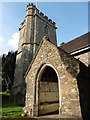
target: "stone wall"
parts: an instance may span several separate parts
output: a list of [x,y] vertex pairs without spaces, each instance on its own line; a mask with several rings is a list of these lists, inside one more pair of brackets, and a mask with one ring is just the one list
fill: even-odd
[[26,85],[26,99],[25,103],[24,112],[32,116],[36,116],[39,115],[39,97],[40,87],[39,89],[40,81],[40,77],[42,74],[42,69],[44,72],[44,67],[45,69],[48,65],[49,66],[53,69],[54,69],[58,77],[59,95],[59,114],[64,115],[70,116],[68,115],[75,116],[81,116],[79,101],[79,96],[77,82],[76,77],[79,71],[79,61],[78,61],[71,56],[70,56],[65,52],[61,49],[58,48],[54,45],[46,40],[44,40],[39,47],[35,57],[34,58],[29,68],[25,77]]
[[87,53],[83,53],[79,55],[78,55],[74,57],[78,59],[85,64],[87,66],[89,66],[90,64],[90,52],[85,52]]
[[[46,35],[51,40],[51,42],[56,45],[57,44],[57,41],[56,41],[56,30],[55,30],[56,29],[55,26],[53,26],[47,21],[47,19],[43,18],[43,16],[41,16],[42,15],[36,14],[35,18],[36,17],[36,22],[37,22],[36,24],[38,25],[36,26],[36,34],[37,36],[35,36],[36,37],[36,41],[35,42],[39,44],[42,39]],[[43,19],[42,18],[43,18]]]

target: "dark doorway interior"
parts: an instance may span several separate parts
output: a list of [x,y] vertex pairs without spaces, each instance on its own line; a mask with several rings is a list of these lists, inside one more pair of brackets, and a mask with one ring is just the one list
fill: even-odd
[[80,63],[79,67],[80,65],[80,71],[77,77],[77,81],[79,90],[80,101],[81,109],[83,120],[89,120],[90,118],[90,68],[86,66],[82,63]]
[[40,86],[39,93],[39,115],[50,114],[59,113],[59,90],[58,83],[58,79],[57,75],[55,71],[52,67],[48,66],[47,66],[42,73],[40,80],[39,88]]

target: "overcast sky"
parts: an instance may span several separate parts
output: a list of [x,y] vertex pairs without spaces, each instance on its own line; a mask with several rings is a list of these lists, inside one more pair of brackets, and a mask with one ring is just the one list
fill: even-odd
[[[50,18],[55,22],[56,22],[57,30],[57,42],[59,46],[61,42],[67,42],[79,36],[88,32],[88,2],[38,2],[37,5],[38,9]],[[2,28],[0,32],[0,55],[9,51],[13,50],[17,50],[19,35],[19,29],[18,31],[21,22],[22,22],[25,17],[25,13],[27,2],[4,2],[0,3],[0,16],[2,21],[0,25],[0,28]],[[36,4],[35,1],[34,4]]]

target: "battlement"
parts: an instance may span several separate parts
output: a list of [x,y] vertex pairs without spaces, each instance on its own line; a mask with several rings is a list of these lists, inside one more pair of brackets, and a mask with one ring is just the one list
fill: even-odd
[[36,7],[37,6],[32,3],[29,3],[27,6],[27,8],[30,6]]
[[25,22],[25,19],[21,24],[22,26]]
[[34,3],[29,3],[26,7],[26,11],[30,9],[36,9],[36,5],[32,4]]
[[34,13],[34,15],[38,15],[40,18],[45,20],[49,23],[53,25],[55,27],[56,27],[56,23],[49,18],[45,15],[43,14],[45,13],[40,12],[36,6],[37,5],[32,4],[34,3],[29,3],[27,6],[26,11],[30,10],[31,9],[35,10],[34,11],[33,15]]
[[[26,16],[30,16],[28,15],[32,16],[31,15],[35,16],[35,15],[39,17],[41,19],[45,21],[51,25],[56,28],[56,23],[49,18],[45,15],[43,15],[45,14],[38,10],[38,8],[36,7],[37,6],[32,3],[29,3],[26,8],[26,13],[27,11]],[[25,18],[24,20],[20,25],[19,31],[20,30],[24,27],[25,23]],[[32,13],[32,11],[33,11],[33,12]]]
[[57,24],[49,18],[45,15],[43,15],[45,14],[39,11],[38,13],[40,16],[51,24],[55,26]]
[[25,18],[22,23],[20,25],[19,30],[20,30],[24,27],[25,23]]

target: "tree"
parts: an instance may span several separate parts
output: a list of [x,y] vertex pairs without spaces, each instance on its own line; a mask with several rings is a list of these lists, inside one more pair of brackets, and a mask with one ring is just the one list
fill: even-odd
[[2,59],[2,77],[4,81],[3,82],[5,85],[6,83],[6,88],[7,90],[11,90],[12,84],[13,86],[14,76],[15,67],[16,57],[17,51],[15,52],[11,52],[13,51],[9,52],[8,53],[7,55],[3,54]]
[[60,46],[65,44],[65,42],[62,42],[60,45]]

